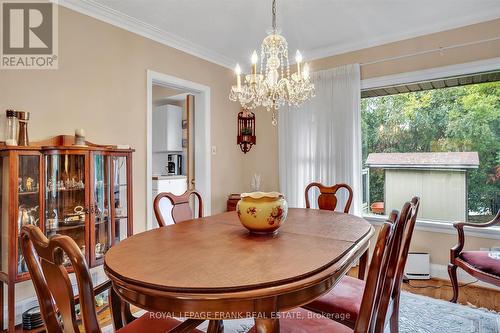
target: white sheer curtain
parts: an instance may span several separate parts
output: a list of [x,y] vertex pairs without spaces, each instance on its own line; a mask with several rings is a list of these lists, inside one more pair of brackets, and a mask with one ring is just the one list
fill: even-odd
[[[308,183],[315,181],[328,185],[339,183],[346,183],[352,187],[354,192],[354,198],[350,213],[360,214],[361,210],[362,187],[361,180],[361,134],[360,111],[360,70],[359,63],[313,73],[312,78],[316,91],[316,97],[312,99],[296,110],[292,109],[280,111],[279,126],[279,169],[280,187],[291,207],[305,207],[304,190]],[[339,198],[338,207],[343,207],[347,195],[344,190],[339,190]],[[318,193],[312,193],[311,197],[315,201]]]

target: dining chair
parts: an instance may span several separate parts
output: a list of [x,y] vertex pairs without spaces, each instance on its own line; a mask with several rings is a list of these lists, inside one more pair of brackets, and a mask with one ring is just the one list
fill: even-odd
[[313,182],[308,185],[305,190],[305,194],[306,208],[310,208],[309,193],[310,189],[314,187],[318,188],[320,192],[318,199],[318,208],[324,210],[329,210],[334,211],[336,208],[338,200],[336,194],[339,189],[346,189],[348,192],[348,199],[344,207],[343,212],[345,213],[349,213],[350,208],[353,198],[353,192],[352,188],[348,185],[342,183],[331,186],[326,186],[320,183]]
[[[354,328],[348,327],[327,317],[317,313],[312,312],[306,309],[297,309],[286,312],[280,316],[279,326],[281,332],[290,332],[303,333],[307,332],[322,333],[383,333],[375,330],[375,323],[379,316],[385,312],[380,308],[381,298],[390,297],[390,291],[382,288],[388,268],[390,253],[395,237],[395,222],[398,218],[398,211],[393,211],[390,216],[388,221],[384,222],[379,232],[371,262],[363,295],[359,313]],[[250,332],[256,332],[255,326]]]
[[193,212],[190,205],[191,196],[195,196],[198,200],[198,218],[203,217],[203,202],[201,194],[195,190],[189,190],[178,196],[171,193],[164,192],[157,195],[154,201],[154,210],[156,218],[160,227],[163,227],[167,225],[164,218],[167,213],[162,203],[163,200],[169,200],[172,206],[171,211],[171,215],[174,223],[180,222],[193,219]]
[[[343,189],[347,190],[348,194],[348,198],[343,210],[344,213],[349,213],[350,208],[353,198],[353,190],[349,185],[342,183],[331,186],[326,186],[320,183],[313,182],[308,185],[305,190],[305,196],[306,208],[310,208],[309,192],[313,188],[318,188],[320,193],[317,204],[319,209],[324,210],[328,210],[335,211],[337,204],[338,200],[336,195],[338,190]],[[367,249],[359,259],[358,274],[358,279],[364,280],[369,253]]]
[[[420,203],[420,197],[413,197],[410,202],[410,209],[404,212],[406,213],[405,223],[400,223],[403,233],[398,236],[400,244],[397,248],[399,248],[399,252],[394,250],[394,256],[390,264],[390,268],[388,272],[390,279],[386,279],[386,286],[390,287],[392,290],[390,298],[382,299],[381,307],[390,312],[384,316],[379,316],[378,328],[383,331],[383,330],[386,325],[385,319],[388,318],[390,322],[390,333],[399,333],[399,319],[401,287],[403,282],[404,272],[407,260],[411,242],[418,214]],[[406,210],[407,203],[403,206],[403,210]]]
[[489,251],[463,251],[465,243],[464,227],[479,228],[493,227],[500,224],[500,209],[491,221],[484,223],[474,223],[458,222],[453,224],[458,233],[458,242],[454,247],[450,249],[450,262],[448,265],[448,271],[453,289],[453,296],[451,302],[456,303],[459,295],[459,286],[457,276],[457,268],[459,267],[477,279],[494,285],[500,288],[500,256],[495,256]]
[[[62,235],[55,235],[47,239],[38,227],[31,225],[23,225],[20,237],[23,254],[36,292],[42,317],[47,331],[53,333],[73,333],[80,332],[75,307],[79,303],[81,322],[86,333],[101,333],[95,309],[95,295],[107,290],[110,292],[110,303],[112,319],[117,333],[143,332],[158,333],[163,333],[180,325],[192,327],[192,330],[203,321],[189,321],[181,322],[174,319],[148,312],[138,318],[133,317],[130,311],[129,305],[122,301],[113,290],[110,280],[94,288],[88,267],[84,257],[74,240],[68,236]],[[69,259],[76,277],[78,296],[75,297],[69,275],[64,265],[65,257]],[[193,330],[200,333],[201,331]]]
[[[390,290],[389,297],[383,298],[380,301],[381,308],[388,309],[389,313],[379,316],[379,321],[375,323],[377,330],[382,332],[388,317],[390,321],[391,332],[395,333],[398,332],[399,313],[399,304],[402,280],[413,232],[417,217],[420,201],[418,197],[414,197],[410,202],[405,203],[397,220],[388,219],[395,223],[395,235],[394,244],[390,254],[388,271],[385,279],[382,288]],[[360,314],[363,294],[367,284],[361,280],[347,276],[345,276],[330,292],[314,301],[304,306],[306,309],[323,314],[353,329]],[[338,314],[348,314],[341,316]]]

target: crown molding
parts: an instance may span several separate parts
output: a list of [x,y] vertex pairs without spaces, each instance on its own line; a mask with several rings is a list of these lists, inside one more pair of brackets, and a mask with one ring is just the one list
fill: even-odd
[[55,3],[80,13],[110,24],[152,40],[184,52],[197,57],[227,68],[232,69],[236,61],[212,50],[206,48],[154,26],[139,20],[135,18],[91,0],[51,0]]
[[486,13],[476,14],[472,14],[466,17],[454,18],[442,22],[438,22],[404,32],[397,32],[376,38],[367,38],[339,45],[332,45],[305,51],[308,61],[324,58],[346,53],[383,45],[395,42],[402,41],[435,33],[443,32],[475,24],[486,22],[500,18],[500,9]]

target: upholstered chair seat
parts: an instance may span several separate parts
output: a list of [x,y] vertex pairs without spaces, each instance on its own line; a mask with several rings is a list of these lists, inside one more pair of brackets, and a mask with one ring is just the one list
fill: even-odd
[[463,251],[460,255],[460,257],[463,261],[477,269],[486,273],[494,275],[500,278],[500,253],[487,251]]
[[332,319],[354,329],[357,318],[358,318],[366,282],[346,275],[330,292],[308,304],[304,307],[313,309],[317,312],[322,313]]

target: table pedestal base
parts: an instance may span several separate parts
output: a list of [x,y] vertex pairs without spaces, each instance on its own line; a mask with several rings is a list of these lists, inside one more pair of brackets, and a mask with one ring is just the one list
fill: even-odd
[[207,328],[207,333],[222,333],[224,332],[224,328],[223,321],[221,320],[210,320],[209,323],[208,330]]
[[259,333],[276,333],[280,332],[279,319],[274,319],[256,318],[255,320],[255,324],[256,332]]

